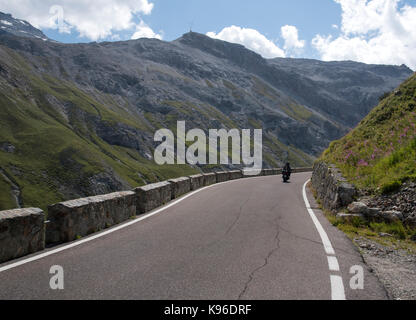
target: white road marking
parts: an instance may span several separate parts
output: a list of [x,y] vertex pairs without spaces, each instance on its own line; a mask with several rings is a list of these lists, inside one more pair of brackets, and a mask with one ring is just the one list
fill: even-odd
[[327,256],[328,260],[329,270],[332,271],[339,272],[340,270],[339,264],[337,258],[334,256]]
[[306,192],[306,187],[310,180],[309,180],[304,184],[303,189],[303,196],[308,212],[311,217],[320,236],[325,249],[327,255],[335,255],[335,252],[330,241],[328,236],[326,232],[317,218],[315,214],[310,205]]
[[33,262],[52,255],[69,249],[73,248],[102,237],[133,225],[138,223],[155,215],[160,213],[173,206],[198,193],[210,188],[223,184],[239,181],[241,179],[237,179],[214,184],[194,191],[179,199],[163,207],[162,207],[129,222],[125,223],[121,225],[88,237],[88,238],[83,239],[47,252],[42,253],[29,258],[24,259],[11,264],[0,267],[0,273],[20,266],[28,263]]
[[[309,214],[321,238],[328,260],[329,270],[332,272],[339,272],[340,270],[338,261],[335,255],[335,251],[328,236],[326,232],[319,221],[314,212],[307,197],[306,189],[307,185],[311,180],[305,182],[303,189],[303,196],[306,207]],[[331,275],[330,278],[331,284],[332,300],[346,300],[345,291],[342,277],[337,275]]]
[[[136,219],[118,226],[89,237],[58,248],[53,250],[42,253],[29,258],[28,258],[0,267],[0,273],[20,266],[28,263],[33,262],[52,255],[84,244],[112,233],[123,229],[142,221],[151,217],[175,205],[196,194],[212,187],[224,184],[236,182],[242,180],[237,178],[236,180],[232,180],[214,184],[194,191],[171,203],[165,206],[155,210]],[[251,177],[247,176],[241,179],[246,179],[264,178],[264,176]]]
[[346,300],[344,287],[343,284],[343,280],[341,276],[335,275],[331,275],[330,278],[331,282],[332,300]]

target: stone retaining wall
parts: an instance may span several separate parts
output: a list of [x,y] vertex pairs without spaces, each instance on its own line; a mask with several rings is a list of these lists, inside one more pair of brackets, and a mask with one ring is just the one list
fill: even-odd
[[275,170],[273,169],[263,169],[261,174],[262,176],[266,176],[275,175]]
[[45,233],[44,214],[41,209],[33,208],[28,208],[26,209],[20,209],[4,211],[0,212],[0,263],[1,263],[27,255],[45,249]]
[[200,174],[196,175],[190,176],[191,184],[191,191],[193,191],[205,186],[205,178],[203,174]]
[[230,171],[229,174],[229,180],[234,180],[243,178],[243,174],[241,170],[237,170],[233,171]]
[[48,218],[49,222],[46,229],[46,243],[49,244],[69,242],[79,238],[102,230],[127,220],[136,215],[136,193],[132,191],[126,191],[109,194],[68,201],[49,206],[48,209]]
[[357,189],[344,178],[338,168],[333,165],[329,165],[324,162],[320,161],[315,163],[311,181],[314,189],[324,208],[335,212],[339,209],[347,206],[353,202],[357,193]]
[[216,184],[217,180],[216,175],[215,173],[206,173],[208,174],[203,174],[204,178],[204,186],[208,186],[211,185]]
[[181,177],[183,178],[173,179],[168,181],[172,184],[172,200],[178,198],[187,193],[191,191],[191,179],[188,177]]
[[216,182],[219,183],[225,182],[229,180],[230,180],[229,177],[229,172],[216,172],[216,179],[217,177]]
[[137,215],[143,214],[161,206],[167,203],[172,200],[172,184],[166,181],[164,182],[156,183],[137,188],[134,190],[137,196],[136,205],[136,209]]
[[[48,206],[48,221],[45,228],[45,217],[42,209],[20,209],[0,212],[0,263],[26,255],[44,249],[45,244],[57,244],[72,241],[82,237],[128,220],[132,217],[149,212],[191,191],[213,184],[246,177],[253,177],[253,175],[245,175],[242,171],[237,170],[233,171],[202,174],[151,184],[137,188],[133,191],[118,192],[110,194],[68,201]],[[265,169],[263,175],[281,174],[281,169]],[[311,171],[311,168],[303,168],[293,172]]]

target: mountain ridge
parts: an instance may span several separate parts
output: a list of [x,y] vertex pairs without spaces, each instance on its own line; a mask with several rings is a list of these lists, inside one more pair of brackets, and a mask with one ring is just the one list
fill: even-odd
[[44,41],[51,41],[41,30],[34,28],[28,21],[13,18],[11,14],[7,14],[0,11],[0,33],[7,33],[22,37],[30,37],[40,39]]
[[[340,138],[355,125],[385,91],[390,91],[411,74],[410,70],[392,67],[393,74],[384,74],[370,66],[358,64],[347,73],[342,65],[330,64],[331,68],[324,68],[317,75],[336,78],[345,73],[345,78],[337,80],[339,91],[334,93],[325,89],[328,85],[302,74],[302,61],[293,60],[277,61],[268,60],[240,45],[232,44],[195,33],[189,33],[172,42],[151,39],[81,44],[66,44],[2,32],[0,37],[0,168],[14,184],[0,179],[0,209],[15,207],[14,195],[17,187],[23,204],[44,208],[46,204],[68,199],[111,192],[174,177],[218,169],[222,166],[156,166],[153,160],[154,143],[153,136],[157,129],[168,128],[175,132],[176,121],[185,120],[188,128],[215,129],[263,129],[263,151],[264,167],[278,167],[288,160],[296,166],[309,166],[332,140]],[[364,88],[360,83],[363,78],[368,79]],[[351,97],[345,94],[348,90],[352,92]]]

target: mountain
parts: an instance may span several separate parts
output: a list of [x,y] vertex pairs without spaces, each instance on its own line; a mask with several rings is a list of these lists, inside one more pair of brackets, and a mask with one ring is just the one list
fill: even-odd
[[340,140],[333,142],[323,155],[323,159],[338,166],[346,177],[360,188],[372,193],[389,192],[399,188],[406,181],[416,180],[416,74],[414,74],[396,89],[387,95],[371,113],[362,120],[356,128]]
[[23,20],[13,18],[10,14],[7,14],[0,12],[0,34],[8,33],[16,36],[25,37],[29,37],[43,40],[44,41],[50,41],[50,39],[41,31],[35,28],[29,23]]
[[288,160],[295,166],[309,166],[332,140],[340,138],[366,114],[384,92],[391,90],[413,72],[405,67],[367,65],[350,62],[325,63],[312,60],[281,59],[267,60],[242,46],[212,39],[193,31],[170,43],[154,39],[82,44],[65,44],[36,38],[35,32],[23,37],[21,32],[4,30],[0,36],[0,210],[17,205],[44,207],[48,204],[65,199],[110,192],[182,175],[212,170],[216,166],[157,166],[153,160],[153,152],[156,145],[152,138],[159,127],[175,130],[177,120],[186,120],[187,129],[200,128],[204,130],[226,128],[263,129],[264,167],[276,167]]
[[368,65],[351,61],[335,62],[326,62],[301,59],[287,59],[278,58],[272,61],[294,79],[285,87],[285,91],[303,104],[311,106],[328,117],[349,127],[354,127],[377,105],[381,90],[391,91],[386,88],[395,88],[398,84],[397,79],[404,80],[413,73],[404,64],[399,67],[386,65]]

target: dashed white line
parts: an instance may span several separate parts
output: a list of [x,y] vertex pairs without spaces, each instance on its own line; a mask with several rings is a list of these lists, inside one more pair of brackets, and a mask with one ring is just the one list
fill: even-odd
[[[327,254],[329,270],[332,272],[339,272],[340,270],[338,261],[335,255],[335,251],[328,236],[326,232],[319,221],[314,212],[307,197],[306,187],[310,180],[305,182],[303,189],[303,196],[306,207],[309,214],[321,238],[326,254]],[[331,275],[330,277],[332,297],[332,300],[346,300],[345,291],[343,284],[343,280],[341,276],[337,275]]]
[[328,261],[329,269],[330,271],[339,272],[340,270],[339,264],[337,258],[334,256],[328,256]]
[[338,275],[331,275],[330,278],[331,282],[332,300],[346,300],[344,286],[342,277]]
[[310,205],[306,192],[306,187],[310,180],[309,180],[304,184],[303,189],[303,197],[309,214],[313,221],[316,228],[317,229],[320,236],[325,249],[327,255],[335,255],[335,252],[330,241],[328,236],[326,232],[317,218],[313,210]]

